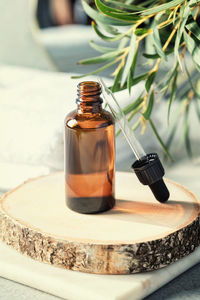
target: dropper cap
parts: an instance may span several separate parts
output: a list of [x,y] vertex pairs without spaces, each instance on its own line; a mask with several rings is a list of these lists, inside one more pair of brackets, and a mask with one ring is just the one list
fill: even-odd
[[118,122],[120,128],[137,159],[133,164],[132,167],[136,174],[140,182],[145,185],[149,185],[149,186],[155,197],[158,201],[163,203],[167,201],[169,197],[169,192],[163,180],[164,173],[164,169],[161,163],[157,154],[153,153],[146,154],[142,146],[139,142],[135,136],[133,131],[128,122],[121,108],[112,92],[108,89],[101,78],[99,78],[99,82],[101,83],[103,96],[109,107],[113,116]]
[[159,202],[163,203],[167,201],[170,195],[168,190],[163,180],[163,177],[165,173],[164,169],[157,154],[158,153],[149,153],[140,159],[135,161],[132,166],[133,169],[140,182],[145,185],[149,185],[149,186],[155,197]]

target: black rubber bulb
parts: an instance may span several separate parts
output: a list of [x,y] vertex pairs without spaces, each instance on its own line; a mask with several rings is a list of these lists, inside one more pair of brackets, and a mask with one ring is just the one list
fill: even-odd
[[162,203],[166,202],[169,198],[170,194],[169,195],[169,191],[166,186],[163,180],[163,179],[160,180],[150,185],[149,186],[152,192],[157,200]]
[[149,185],[149,186],[155,197],[158,201],[162,203],[166,202],[169,198],[170,194],[168,189],[163,180],[163,177],[165,173],[164,169],[157,154],[158,153],[150,153],[143,157],[139,160],[137,160],[133,163],[132,167],[134,171],[141,183],[145,185]]

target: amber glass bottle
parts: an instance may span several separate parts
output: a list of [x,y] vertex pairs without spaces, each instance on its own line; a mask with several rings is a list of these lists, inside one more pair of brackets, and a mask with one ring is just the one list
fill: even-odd
[[102,109],[101,87],[99,83],[91,81],[80,82],[78,88],[77,109],[67,115],[65,121],[65,177],[66,203],[69,208],[80,213],[98,213],[109,209],[113,207],[115,203],[114,194],[114,171],[115,153],[114,130],[114,121],[110,113]]

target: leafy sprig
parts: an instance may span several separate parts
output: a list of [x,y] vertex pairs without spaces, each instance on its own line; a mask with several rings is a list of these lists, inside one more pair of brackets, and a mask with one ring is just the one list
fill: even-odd
[[[115,65],[115,70],[112,75],[114,78],[112,88],[113,93],[127,88],[130,94],[133,86],[142,81],[145,81],[145,90],[135,101],[123,109],[126,114],[129,121],[135,116],[139,117],[132,129],[136,129],[140,125],[143,133],[148,123],[165,152],[170,158],[169,149],[172,143],[177,125],[172,127],[169,137],[165,144],[159,134],[152,120],[152,111],[157,102],[154,101],[155,95],[166,96],[169,90],[168,111],[168,122],[170,121],[171,107],[176,98],[180,98],[180,93],[178,88],[178,84],[182,71],[186,73],[189,79],[185,84],[184,101],[183,100],[185,109],[179,113],[184,116],[183,136],[187,150],[190,156],[192,152],[189,137],[189,122],[190,104],[195,101],[198,108],[200,99],[199,95],[196,91],[197,81],[190,77],[190,73],[183,61],[186,50],[190,53],[196,72],[200,72],[200,28],[198,22],[198,18],[200,10],[200,1],[190,0],[152,1],[154,0],[138,1],[122,0],[118,1],[114,0],[95,0],[96,8],[91,7],[87,0],[82,0],[83,7],[92,20],[92,26],[96,33],[100,38],[108,43],[113,42],[118,42],[117,46],[108,47],[102,46],[93,41],[89,44],[101,55],[92,58],[80,60],[79,64],[104,64],[92,72],[80,76],[76,76],[76,78],[98,73]],[[168,61],[168,57],[173,57],[173,68],[163,76],[159,81],[161,66]],[[146,69],[148,65],[148,69],[140,74],[136,73],[138,62],[142,55]],[[147,50],[141,53],[141,44],[145,43]],[[199,118],[199,109],[196,110]],[[179,114],[177,121],[181,118]]]

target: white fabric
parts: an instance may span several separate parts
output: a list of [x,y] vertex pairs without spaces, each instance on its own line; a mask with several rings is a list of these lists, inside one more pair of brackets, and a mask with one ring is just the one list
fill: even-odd
[[21,163],[46,166],[54,168],[63,168],[63,132],[64,118],[67,113],[75,107],[76,91],[76,85],[79,80],[71,80],[69,75],[58,73],[57,74],[30,70],[10,67],[5,67],[1,66],[0,71],[0,83],[1,81],[0,93],[0,162]]
[[[40,165],[54,169],[63,169],[63,138],[64,118],[70,111],[76,108],[76,97],[77,84],[81,81],[91,79],[96,80],[95,76],[84,79],[71,79],[72,74],[54,73],[15,67],[1,66],[0,71],[0,162],[24,164],[36,165]],[[125,104],[128,100],[127,92],[123,92],[121,99]],[[105,82],[110,83],[108,79]]]

